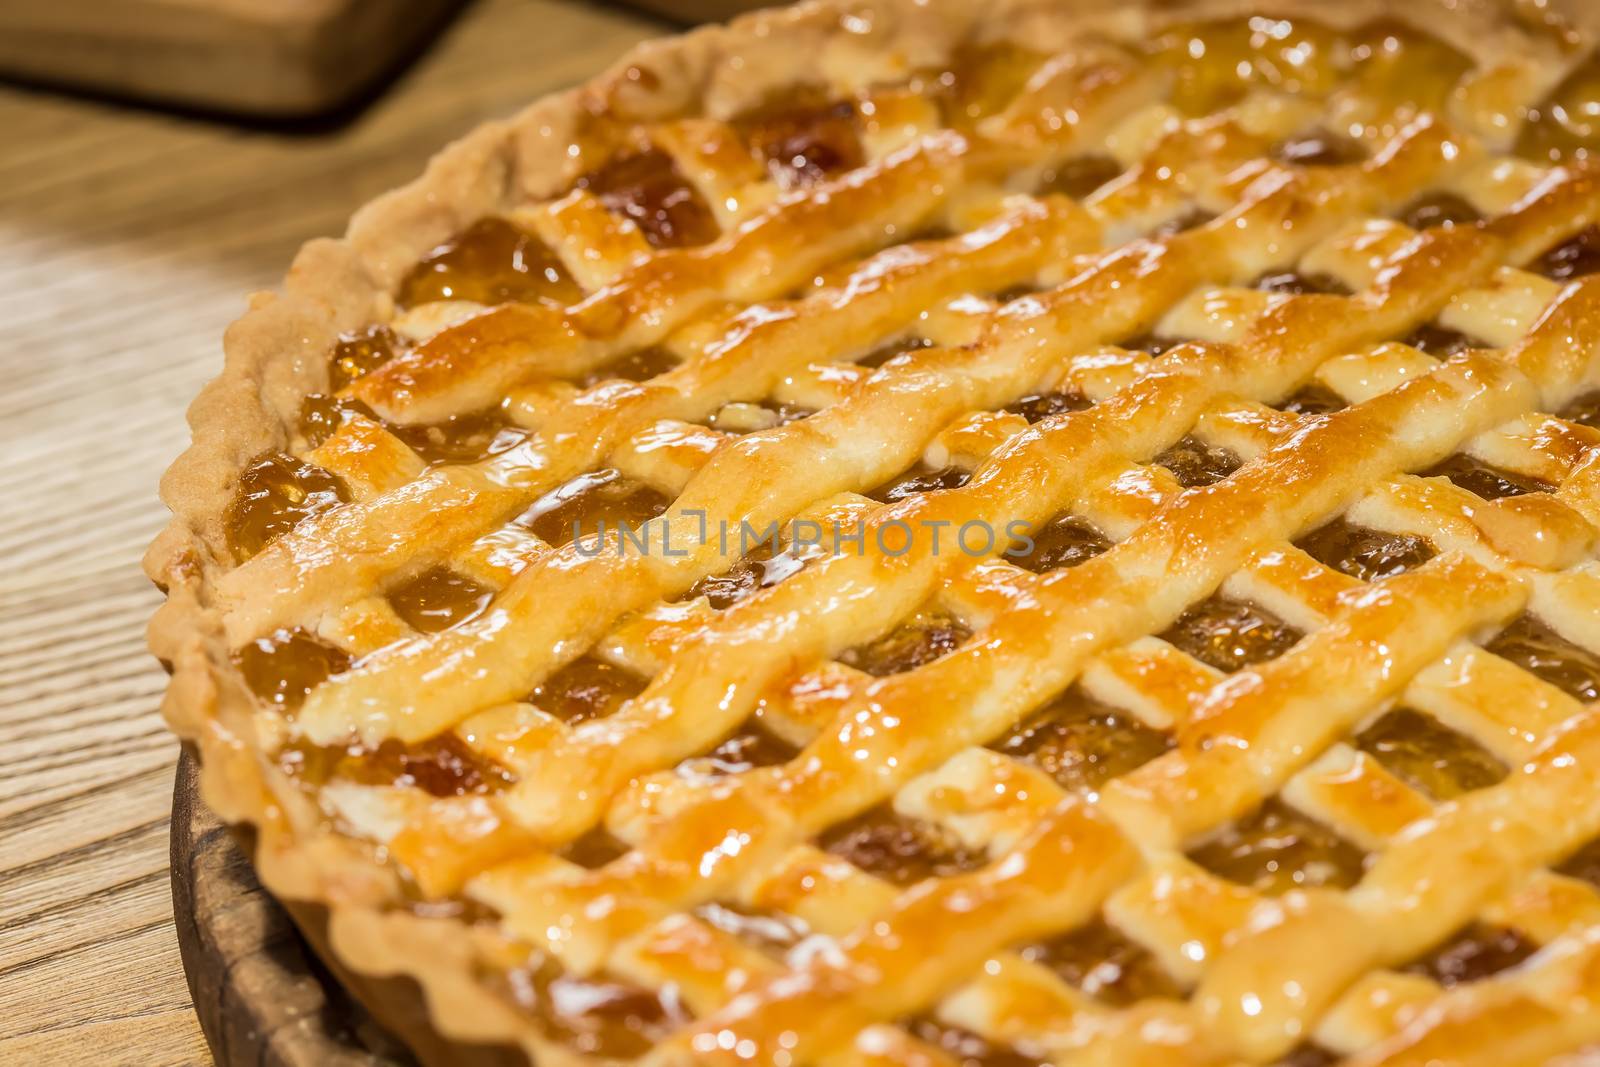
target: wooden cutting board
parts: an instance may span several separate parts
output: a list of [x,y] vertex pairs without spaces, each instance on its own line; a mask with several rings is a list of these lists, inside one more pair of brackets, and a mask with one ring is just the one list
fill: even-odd
[[304,118],[347,105],[396,69],[430,39],[461,0],[0,0],[0,76],[167,104],[267,118]]
[[232,832],[208,810],[198,796],[197,762],[187,749],[180,758],[175,781],[171,827],[171,875],[177,938],[194,1007],[219,1067],[411,1067],[415,1062],[391,1037],[383,1032],[325,969],[288,912],[262,888]]

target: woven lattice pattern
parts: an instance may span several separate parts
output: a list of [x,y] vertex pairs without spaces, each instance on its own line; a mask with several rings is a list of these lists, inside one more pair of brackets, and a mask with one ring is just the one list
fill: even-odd
[[[384,905],[349,918],[348,938],[450,927],[476,984],[540,1062],[955,1064],[1543,1063],[1600,1041],[1600,427],[1600,187],[1571,98],[1594,92],[1600,66],[1551,35],[1540,76],[1490,66],[1412,25],[1254,19],[1176,26],[1140,42],[1097,35],[1045,53],[1018,43],[962,46],[941,66],[857,85],[826,81],[741,113],[592,126],[571,191],[476,224],[410,272],[383,320],[342,340],[284,449],[251,460],[226,518],[235,564],[215,585],[236,664],[259,706],[256,743],[286,815],[262,847],[295,847],[295,823],[322,826],[322,847],[366,858],[369,876],[319,890]],[[653,551],[584,544],[599,521],[636,523]],[[793,520],[860,532],[841,552],[800,538]],[[780,542],[740,546],[741,523]]]

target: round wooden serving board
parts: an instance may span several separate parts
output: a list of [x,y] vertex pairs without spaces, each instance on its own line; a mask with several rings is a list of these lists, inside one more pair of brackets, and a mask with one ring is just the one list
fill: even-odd
[[[192,752],[185,750],[177,768],[171,825],[171,880],[178,942],[194,1007],[218,1065],[227,1067],[411,1067],[415,1062],[393,1038],[385,1033],[328,972],[288,911],[262,888],[233,831],[206,808],[198,794],[198,767]],[[319,917],[309,911],[301,918],[309,930],[320,928]]]

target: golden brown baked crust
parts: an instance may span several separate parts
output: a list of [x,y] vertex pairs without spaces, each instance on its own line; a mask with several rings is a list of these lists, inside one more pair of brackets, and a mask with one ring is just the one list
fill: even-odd
[[[533,944],[601,898],[614,908],[543,946],[579,972],[627,946],[637,970],[649,971],[641,933],[724,875],[684,869],[734,828],[768,861],[767,903],[803,887],[845,920],[844,962],[818,956],[713,1015],[736,1047],[691,1024],[652,1054],[658,1063],[768,1057],[890,1063],[937,1055],[886,1024],[942,1003],[966,1028],[1022,1044],[1043,1030],[1071,1062],[1273,1062],[1298,1034],[1342,1041],[1365,1063],[1421,1063],[1434,1045],[1461,1057],[1512,1055],[1490,1038],[1568,1049],[1600,1038],[1600,947],[1590,899],[1541,869],[1600,829],[1600,801],[1584,778],[1600,759],[1600,726],[1592,707],[1510,675],[1495,689],[1540,710],[1486,745],[1526,772],[1434,811],[1339,737],[1398,695],[1453,723],[1496,721],[1463,681],[1497,669],[1468,642],[1534,602],[1566,632],[1591,636],[1600,451],[1579,431],[1536,450],[1557,492],[1472,506],[1406,476],[1469,440],[1530,462],[1509,420],[1558,408],[1595,381],[1594,360],[1570,339],[1600,337],[1600,285],[1497,275],[1600,219],[1594,175],[1469,172],[1443,123],[1396,132],[1376,159],[1327,181],[1235,169],[1228,137],[1167,146],[1204,199],[1241,202],[1238,234],[1202,227],[1090,260],[1100,236],[1070,202],[935,204],[927,190],[977,181],[969,140],[935,132],[881,156],[819,208],[806,197],[777,208],[764,236],[716,246],[741,272],[666,252],[610,279],[557,330],[553,312],[516,310],[512,330],[540,332],[546,369],[581,373],[662,336],[697,292],[776,302],[751,288],[851,226],[908,226],[971,210],[986,234],[968,249],[938,248],[950,271],[1065,284],[1007,314],[986,310],[977,346],[917,357],[825,421],[766,436],[773,453],[694,483],[721,515],[764,514],[747,497],[767,494],[785,519],[835,494],[793,485],[850,430],[911,424],[879,457],[840,457],[840,482],[865,489],[908,457],[997,455],[951,515],[1028,515],[1075,502],[1120,541],[1117,554],[1025,582],[985,566],[888,566],[880,555],[841,556],[726,613],[683,647],[664,621],[629,654],[675,661],[617,724],[643,746],[640,762],[606,755],[620,734],[575,731],[533,754],[509,797],[519,844],[565,845],[607,817],[653,846],[601,870],[552,877],[547,848],[497,867],[388,843],[417,885],[283,778],[231,652],[242,644],[335,607],[386,567],[374,549],[331,562],[279,546],[236,566],[225,523],[242,471],[262,453],[291,447],[305,396],[328,389],[326,355],[342,334],[395,317],[393,294],[419,258],[475,220],[550,201],[595,163],[565,146],[609,141],[615,128],[701,115],[727,119],[820,75],[841,93],[948,63],[964,40],[1008,40],[1066,58],[1039,98],[1103,140],[1095,108],[1120,119],[1154,97],[1098,40],[1142,40],[1150,20],[1303,12],[1341,29],[1393,14],[1503,74],[1450,104],[1471,142],[1505,145],[1497,103],[1539,99],[1600,36],[1593,5],[1306,3],[1015,3],[812,3],[646,45],[596,81],[477,131],[435,158],[422,179],[358,212],[345,238],[306,245],[277,296],[261,295],[226,337],[227,366],[190,409],[195,442],[162,482],[175,518],[145,562],[169,600],[151,625],[151,647],[174,669],[166,716],[202,753],[204,798],[226,820],[256,826],[261,879],[278,896],[327,905],[333,953],[355,973],[414,977],[442,1035],[463,1042],[516,1045],[550,1063],[581,1062],[479,979],[519,938]],[[469,626],[424,640],[430,658],[376,655],[310,699],[296,728],[316,742],[422,740],[516,694],[610,631],[618,616],[674,592],[668,564],[624,568],[596,559],[587,570],[550,566],[539,591],[565,590],[507,671],[422,675],[483,638]],[[813,699],[809,754],[828,772],[692,796],[660,781],[647,797],[629,782],[663,766],[650,753],[713,743],[738,721],[671,737],[687,709],[747,707],[787,670],[869,640],[933,593],[991,625],[985,648]],[[888,749],[821,735],[852,699],[894,745],[886,720],[912,710],[937,749],[913,803],[1012,859],[901,895],[785,852],[836,795],[872,794],[845,750],[858,743],[883,767]],[[1383,853],[1354,890],[1268,899],[1198,881],[1180,847],[1283,790]],[[987,766],[983,744],[1079,674],[1175,732],[1177,747],[1082,803],[1039,772]],[[1092,917],[1109,896],[1122,924],[1153,942],[1192,945],[1193,998],[1106,1012],[1035,988],[1026,960],[997,948]],[[1276,609],[1310,637],[1232,686],[1139,641],[1227,579],[1229,590]],[[1033,335],[1084,351],[1139,333],[1157,321],[1203,339],[1150,375],[1103,353],[1062,372],[1096,407],[1019,435],[1018,417],[946,422],[1013,401]],[[356,387],[359,397],[397,423],[464,412],[506,390],[499,369],[529,358],[509,348],[478,364],[459,347],[430,363],[425,345]],[[1539,968],[1439,994],[1389,970],[1447,937],[1458,921],[1495,911],[1545,922]],[[1353,504],[1371,526],[1425,530],[1450,553],[1380,584],[1361,586],[1285,547],[1312,522]],[[1181,438],[1201,418],[1208,436],[1255,462],[1205,493],[1116,477],[1148,442]],[[1235,299],[1227,316],[1188,294],[1216,275],[1247,280],[1285,257],[1268,237],[1307,253],[1356,296]],[[1497,216],[1480,228],[1350,231],[1343,223],[1393,212],[1421,191],[1459,183]],[[1376,345],[1444,309],[1503,354],[1461,353],[1435,367]],[[1359,368],[1326,363],[1320,381],[1356,405],[1309,430],[1255,400],[1283,396],[1330,357],[1361,352]],[[470,799],[417,817],[453,843],[472,840]],[[465,873],[500,924],[407,902],[458,898]],[[796,643],[761,633],[764,620],[807,617],[820,637]],[[711,942],[698,949],[762,977],[778,971]],[[961,945],[953,913],[1007,937]],[[874,606],[819,607],[850,587],[874,589]],[[1139,680],[1185,672],[1193,684],[1158,692]],[[1058,131],[1011,129],[1023,154]],[[842,240],[827,264],[885,243]],[[1274,966],[1310,959],[1289,991]],[[1128,237],[1150,228],[1131,198]],[[441,530],[439,552],[455,552],[463,534]],[[446,480],[439,494],[496,491]]]

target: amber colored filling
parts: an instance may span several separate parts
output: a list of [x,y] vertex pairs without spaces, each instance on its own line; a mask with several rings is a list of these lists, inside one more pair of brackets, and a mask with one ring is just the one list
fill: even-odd
[[629,852],[629,847],[611,834],[602,826],[596,826],[566,846],[561,852],[561,856],[568,861],[591,870],[606,866]]
[[388,598],[390,605],[401,619],[418,631],[428,633],[441,631],[481,611],[493,596],[493,589],[446,567],[435,567],[390,591]]
[[626,669],[590,656],[583,656],[560,668],[529,694],[526,701],[571,725],[607,716],[615,712],[623,703],[639,694],[647,683],[646,679]]
[[553,546],[560,547],[581,536],[586,546],[596,545],[603,528],[608,536],[622,526],[633,531],[665,511],[671,501],[654,489],[629,479],[614,469],[606,469],[577,477],[544,495],[526,510],[516,521]]
[[1186,343],[1187,339],[1144,334],[1120,342],[1119,347],[1130,350],[1143,351],[1153,358],[1160,357],[1179,345]]
[[1475,65],[1472,59],[1456,48],[1397,19],[1382,18],[1362,26],[1353,37],[1351,57],[1355,62],[1355,78],[1361,96],[1378,104],[1381,115],[1391,123],[1405,122],[1421,111],[1442,112],[1460,79]]
[[1054,391],[1048,393],[1027,395],[1005,407],[1006,412],[1021,415],[1028,423],[1033,424],[1053,416],[1086,409],[1092,406],[1090,401],[1080,393],[1073,391]]
[[1432,717],[1408,708],[1400,708],[1386,714],[1359,734],[1355,740],[1357,747],[1371,755],[1388,770],[1438,801],[1448,801],[1464,793],[1496,784],[1506,776],[1507,769],[1494,755],[1470,738],[1444,727]]
[[1168,736],[1143,724],[1134,716],[1097,701],[1075,686],[992,745],[995,750],[1039,767],[1065,789],[1080,792],[1094,791],[1106,782],[1127,773],[1165,752],[1171,746]]
[[340,397],[317,393],[310,393],[303,399],[299,415],[299,430],[310,448],[317,448],[336,432],[349,416],[357,414],[381,422],[370,407],[363,402],[349,397]]
[[969,129],[984,118],[1002,111],[1023,89],[1032,73],[1045,58],[1042,54],[1008,43],[990,44],[962,44],[956,49],[950,66],[933,77],[925,88],[940,106],[947,124],[960,129]]
[[1560,874],[1587,882],[1600,890],[1600,837],[1580,848],[1556,869]]
[[1396,575],[1425,563],[1437,553],[1429,539],[1416,535],[1384,531],[1357,525],[1340,518],[1320,527],[1294,543],[1321,564],[1363,581],[1374,581]]
[[509,450],[527,438],[527,432],[508,424],[503,408],[495,407],[484,411],[466,415],[451,416],[442,424],[390,427],[391,431],[428,464],[471,463]]
[[1600,226],[1591,226],[1546,251],[1528,266],[1529,270],[1556,281],[1565,281],[1600,272]]
[[680,361],[673,353],[660,346],[652,346],[622,355],[599,366],[580,378],[578,384],[585,388],[610,380],[622,380],[636,382],[647,381],[678,366]]
[[903,475],[879,487],[867,495],[882,503],[893,503],[914,495],[937,490],[958,488],[966,484],[970,476],[968,471],[955,467],[933,469],[920,465]]
[[576,186],[593,194],[610,210],[633,221],[652,246],[659,248],[683,247],[708,243],[719,235],[719,229],[709,208],[696,190],[684,178],[671,158],[659,149],[617,156],[598,169],[578,179]]
[[1560,412],[1560,417],[1596,429],[1600,429],[1600,389],[1578,397]]
[[1358,163],[1366,159],[1366,154],[1359,142],[1324,129],[1317,129],[1275,144],[1270,152],[1271,157],[1280,162],[1304,166],[1338,166]]
[[1549,492],[1552,487],[1542,482],[1493,467],[1465,454],[1456,453],[1434,467],[1420,473],[1422,477],[1445,477],[1459,487],[1488,500],[1539,492]]
[[922,338],[912,336],[900,339],[881,346],[855,361],[858,366],[875,369],[904,354],[930,347],[932,343]]
[[1349,888],[1360,879],[1365,864],[1364,852],[1329,829],[1278,800],[1272,799],[1250,816],[1226,828],[1213,839],[1188,853],[1194,862],[1220,876],[1264,894],[1279,895],[1293,889],[1319,887]]
[[1191,206],[1184,212],[1153,229],[1148,236],[1158,239],[1167,238],[1195,228],[1215,218],[1215,214],[1198,206]]
[[233,653],[233,658],[248,686],[257,696],[290,712],[298,708],[312,688],[320,684],[330,676],[344,671],[349,665],[349,656],[342,651],[324,644],[302,630],[280,630],[269,636],[252,641]]
[[1188,610],[1160,637],[1188,654],[1220,671],[1231,672],[1275,658],[1290,649],[1303,635],[1297,630],[1254,604],[1225,598],[1219,594],[1211,597]]
[[736,733],[724,740],[709,752],[680,764],[678,772],[686,777],[713,778],[739,774],[761,767],[774,766],[788,761],[798,752],[797,748],[772,733],[751,718]]
[[552,251],[534,236],[499,218],[484,218],[426,255],[400,285],[396,299],[403,308],[431,302],[452,300],[494,305],[508,302],[569,304],[583,297],[582,291],[570,278]]
[[1513,929],[1472,923],[1427,955],[1401,969],[1405,972],[1429,977],[1444,988],[1482,980],[1521,963],[1537,951],[1537,946]]
[[386,326],[373,326],[363,331],[340,337],[330,356],[330,391],[339,391],[391,360],[402,346],[400,340]]
[[1155,458],[1155,463],[1168,468],[1183,488],[1194,488],[1212,485],[1228,477],[1242,465],[1240,459],[1229,450],[1209,445],[1192,436],[1186,436],[1174,446]]
[[1108,155],[1094,154],[1070,159],[1058,165],[1044,175],[1039,192],[1061,194],[1076,200],[1084,200],[1100,188],[1120,176],[1124,171],[1123,164]]
[[692,914],[716,929],[735,937],[751,947],[779,958],[810,934],[809,927],[798,918],[780,913],[746,908],[719,902],[707,902],[692,909]]
[[1413,201],[1403,208],[1396,218],[1405,225],[1417,231],[1439,226],[1468,225],[1482,220],[1483,216],[1471,202],[1456,194],[1447,192],[1433,192],[1425,195]]
[[1580,701],[1589,702],[1600,698],[1600,656],[1567,640],[1545,623],[1530,615],[1523,614],[1486,646],[1488,651],[1521,667]]
[[969,1031],[945,1025],[929,1017],[920,1016],[903,1022],[905,1029],[919,1040],[938,1049],[958,1067],[1044,1067],[1044,1061],[1023,1054],[1013,1049],[992,1043]]
[[1565,162],[1585,159],[1600,151],[1600,52],[1595,52],[1575,68],[1537,107],[1530,110],[1515,148],[1519,154],[1540,162]]
[[869,674],[882,677],[917,669],[954,651],[971,636],[971,631],[958,620],[933,614],[902,625],[875,641],[846,650],[838,657],[840,662]]
[[974,870],[987,862],[983,851],[967,849],[954,835],[933,823],[899,814],[885,804],[832,828],[819,839],[820,847],[866,872],[901,886],[907,886],[931,877],[946,877]]
[[770,541],[755,547],[724,573],[703,578],[694,585],[682,599],[689,600],[704,595],[713,609],[722,610],[749,597],[758,591],[775,585],[803,569],[806,564],[825,555],[828,551],[820,544],[795,544],[780,552],[774,553]]
[[1302,415],[1320,415],[1329,414],[1343,409],[1348,406],[1344,398],[1334,391],[1318,383],[1313,383],[1303,387],[1290,396],[1279,409],[1287,413]]
[[452,732],[411,746],[392,739],[370,749],[359,746],[321,747],[298,742],[281,750],[278,757],[279,765],[304,782],[320,786],[336,778],[370,786],[412,787],[440,798],[487,794],[501,790],[514,782],[510,773],[491,760],[477,754]]
[[236,558],[242,562],[254,556],[271,541],[292,529],[305,519],[326,511],[349,499],[342,481],[329,472],[283,453],[269,453],[257,460],[243,472],[224,518],[228,543]]
[[1332,88],[1338,73],[1333,63],[1341,51],[1336,31],[1310,20],[1230,19],[1174,25],[1156,39],[1151,51],[1174,72],[1173,103],[1190,115],[1209,114],[1238,101],[1253,87],[1272,87],[1286,92],[1320,95]]
[[1021,949],[1022,957],[1048,967],[1069,984],[1116,1007],[1124,1007],[1148,998],[1182,999],[1185,991],[1163,969],[1151,953],[1103,921],[1098,920],[1044,943]]
[[828,551],[820,544],[795,544],[775,554],[769,541],[754,548],[724,573],[703,578],[694,585],[682,599],[689,600],[704,595],[713,609],[723,610],[761,590],[775,585],[803,569],[806,564],[825,555]]
[[1329,275],[1323,274],[1306,275],[1297,271],[1267,273],[1258,278],[1253,287],[1262,291],[1295,295],[1316,294],[1349,295],[1350,291],[1343,283]]
[[819,99],[817,93],[801,91],[748,112],[733,121],[757,159],[783,190],[813,185],[831,176],[860,167],[865,158],[856,124],[856,105],[849,101],[831,102]]
[[1445,359],[1459,354],[1469,349],[1486,347],[1482,342],[1457,331],[1442,327],[1434,323],[1427,323],[1402,340],[1404,343],[1436,358]]
[[1339,1056],[1313,1044],[1304,1044],[1299,1046],[1283,1059],[1277,1062],[1273,1067],[1332,1067],[1340,1061]]
[[527,966],[505,973],[501,980],[510,999],[535,1019],[542,1032],[551,1040],[586,1055],[629,1060],[642,1055],[691,1020],[688,1012],[669,988],[659,995],[601,974],[585,978],[564,972],[554,961],[537,955]]
[[1063,513],[1029,534],[1031,546],[1026,542],[1016,542],[1006,552],[1006,560],[1020,567],[1038,573],[1064,567],[1075,566],[1108,550],[1112,543],[1089,523]]

